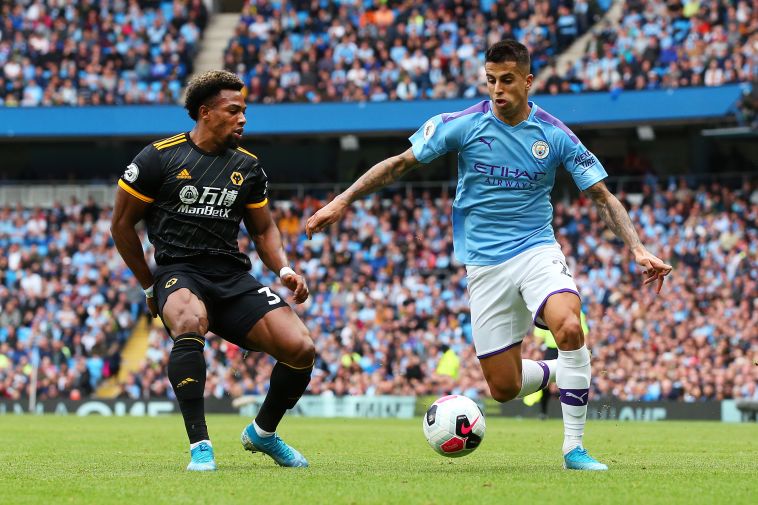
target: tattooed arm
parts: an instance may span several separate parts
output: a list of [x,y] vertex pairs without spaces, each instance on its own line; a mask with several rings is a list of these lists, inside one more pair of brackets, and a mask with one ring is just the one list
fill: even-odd
[[418,162],[410,148],[401,154],[386,159],[376,164],[364,174],[345,191],[339,195],[332,201],[309,218],[306,224],[306,233],[309,239],[315,233],[320,231],[340,219],[349,205],[356,200],[394,182],[415,167]]
[[600,181],[587,189],[586,192],[592,199],[597,209],[600,216],[606,224],[616,236],[623,240],[628,247],[634,252],[637,249],[644,248],[626,210],[621,203],[607,188],[604,182]]
[[642,243],[626,210],[620,202],[607,188],[604,182],[601,181],[587,188],[586,192],[592,199],[600,216],[613,233],[625,242],[634,256],[636,263],[643,267],[646,278],[643,284],[648,284],[657,281],[656,292],[660,292],[665,276],[671,272],[672,266],[666,264],[647,250]]
[[415,167],[418,163],[411,148],[399,155],[393,156],[382,161],[373,166],[345,191],[336,198],[344,198],[349,204],[360,198],[394,182]]

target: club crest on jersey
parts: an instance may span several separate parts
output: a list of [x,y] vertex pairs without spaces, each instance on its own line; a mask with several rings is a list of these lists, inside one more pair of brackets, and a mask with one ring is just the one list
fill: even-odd
[[424,140],[429,140],[434,134],[436,130],[436,126],[434,122],[430,120],[424,125],[423,130],[423,136]]
[[231,182],[237,186],[240,186],[244,180],[244,179],[240,172],[235,171],[230,175]]
[[175,277],[168,280],[165,285],[165,289],[167,289],[173,286],[177,281],[177,277],[176,279]]
[[139,167],[134,163],[132,163],[127,166],[123,176],[126,181],[131,183],[135,182],[138,177],[139,173]]
[[547,157],[549,153],[549,145],[545,141],[539,140],[533,144],[531,149],[533,154],[535,158],[539,159],[543,159]]
[[199,195],[197,190],[194,186],[188,185],[182,188],[179,194],[179,197],[182,203],[189,205],[194,204],[198,199]]

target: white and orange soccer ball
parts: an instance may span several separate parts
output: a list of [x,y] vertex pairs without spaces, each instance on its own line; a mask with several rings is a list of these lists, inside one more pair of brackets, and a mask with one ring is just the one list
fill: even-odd
[[451,395],[442,397],[435,401],[427,411],[423,421],[423,430],[429,445],[439,454],[448,457],[460,457],[471,453],[482,443],[486,428],[484,416],[478,405],[466,396],[458,395]]

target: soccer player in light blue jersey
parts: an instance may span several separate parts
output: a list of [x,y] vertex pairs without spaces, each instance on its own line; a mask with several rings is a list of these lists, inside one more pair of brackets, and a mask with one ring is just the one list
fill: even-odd
[[[582,443],[591,378],[590,358],[580,323],[580,297],[552,228],[552,209],[550,197],[557,169],[562,165],[571,174],[578,188],[590,196],[606,225],[626,243],[645,276],[644,284],[656,283],[657,293],[672,268],[644,248],[625,209],[603,182],[608,175],[600,162],[563,123],[527,98],[533,79],[527,47],[508,39],[491,45],[486,54],[485,70],[490,98],[462,111],[437,115],[428,120],[410,139],[412,146],[407,151],[376,164],[340,195],[308,219],[305,229],[308,237],[340,219],[351,202],[388,185],[420,163],[427,163],[451,150],[458,153],[458,183],[452,211],[455,255],[466,266],[475,349],[493,398],[501,403],[539,391],[553,381],[557,382],[564,421],[564,468],[581,470],[607,470],[607,466],[590,457]],[[559,348],[558,360],[540,361],[521,359],[520,343],[532,324],[551,331]]]

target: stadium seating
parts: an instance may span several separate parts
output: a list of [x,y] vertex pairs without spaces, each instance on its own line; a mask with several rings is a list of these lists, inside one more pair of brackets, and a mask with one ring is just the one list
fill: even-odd
[[84,204],[73,201],[66,205],[58,205],[51,209],[0,208],[0,398],[16,399],[29,396],[32,370],[35,362],[39,365],[37,399],[78,399],[90,396],[103,379],[115,375],[119,369],[121,348],[144,309],[143,292],[113,246],[110,236],[110,210],[100,208],[91,201]]
[[609,2],[574,1],[572,10],[560,3],[543,0],[535,2],[500,2],[485,0],[472,7],[461,1],[452,2],[415,0],[410,2],[368,0],[361,3],[296,1],[287,3],[262,1],[246,1],[236,31],[229,44],[224,57],[225,68],[238,74],[248,85],[248,101],[265,103],[343,101],[377,101],[470,97],[486,94],[481,72],[486,46],[504,38],[516,38],[530,48],[534,72],[538,72],[592,24],[597,14],[608,8]]
[[[758,325],[756,265],[758,237],[752,224],[758,217],[758,191],[748,183],[735,190],[717,185],[692,189],[685,182],[644,186],[640,199],[627,204],[644,240],[676,266],[659,297],[639,285],[641,276],[618,241],[612,239],[586,199],[555,204],[555,227],[583,296],[593,354],[594,397],[642,400],[758,399],[756,370],[749,357],[758,344]],[[312,300],[297,309],[313,333],[319,354],[309,394],[440,394],[452,391],[475,397],[489,394],[473,351],[463,268],[453,260],[447,193],[425,192],[414,196],[395,194],[383,200],[376,197],[359,202],[337,229],[307,241],[302,232],[304,220],[320,203],[312,198],[279,201],[276,217],[295,268],[308,277]],[[76,398],[90,396],[101,380],[118,372],[121,348],[144,309],[142,291],[121,261],[109,237],[110,209],[74,202],[49,209],[1,208],[0,222],[0,397],[15,399],[28,396],[32,361],[39,363],[38,398]],[[218,338],[211,338],[205,352],[209,373],[207,395],[218,397],[265,393],[272,360],[256,352],[243,361],[243,350]],[[153,327],[144,366],[123,384],[121,395],[127,398],[160,398],[173,395],[165,373],[171,343],[162,328]],[[250,241],[242,235],[241,247],[251,253],[254,275],[282,292],[282,288],[254,253]],[[444,353],[460,362],[459,368],[437,368]],[[541,355],[529,337],[524,344],[525,355]]]
[[[695,401],[732,398],[758,399],[758,372],[749,357],[758,345],[758,281],[755,275],[758,235],[753,224],[758,216],[758,189],[747,183],[737,190],[715,185],[693,189],[682,181],[645,185],[638,201],[622,195],[645,243],[676,266],[659,296],[641,285],[642,276],[621,244],[610,235],[587,199],[555,204],[555,228],[583,296],[583,305],[589,319],[589,341],[593,354],[593,397],[601,399]],[[452,392],[478,397],[489,395],[472,348],[464,269],[453,261],[448,194],[426,192],[412,196],[396,194],[386,199],[372,198],[355,205],[338,227],[307,242],[303,234],[303,221],[320,203],[310,198],[280,201],[276,216],[294,267],[307,277],[312,294],[308,304],[296,308],[311,330],[319,353],[309,394],[440,394]],[[273,361],[264,354],[253,353],[244,360],[242,350],[218,338],[211,338],[205,352],[209,370],[206,395],[218,397],[265,393]],[[165,372],[171,342],[157,326],[152,333],[145,366],[124,389],[124,397],[159,397],[172,394]],[[277,280],[262,264],[245,237],[240,246],[251,253],[254,275],[284,294]],[[525,339],[524,355],[542,357],[532,338]],[[437,367],[445,353],[460,367]]]
[[[248,100],[256,103],[407,100],[473,97],[486,94],[482,72],[483,52],[488,45],[503,38],[515,38],[530,47],[534,74],[546,72],[536,88],[537,93],[556,93],[705,86],[750,81],[756,74],[755,52],[758,12],[748,1],[732,0],[664,4],[653,0],[626,0],[618,29],[604,23],[595,24],[610,6],[610,1],[536,2],[481,1],[473,7],[464,2],[369,0],[355,3],[330,2],[247,0],[223,57],[223,67],[240,75],[247,85]],[[157,103],[178,103],[209,17],[203,0],[106,1],[25,0],[0,6],[0,106],[83,105]],[[556,57],[584,32],[593,29],[585,54],[560,68],[555,67]]]
[[654,0],[626,0],[622,8],[623,15],[618,29],[607,25],[593,32],[585,52],[580,58],[557,71],[553,68],[549,69],[548,77],[537,91],[552,94],[570,92],[672,88],[692,86],[717,86],[730,83],[751,81],[757,76],[756,45],[758,41],[758,10],[753,3],[737,0],[717,0],[705,2],[662,2]]
[[208,13],[202,0],[180,1],[106,1],[23,0],[15,2],[4,2],[0,8],[0,106],[75,105],[111,105],[149,103],[177,103],[187,75],[191,73],[198,42],[207,23]]

